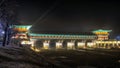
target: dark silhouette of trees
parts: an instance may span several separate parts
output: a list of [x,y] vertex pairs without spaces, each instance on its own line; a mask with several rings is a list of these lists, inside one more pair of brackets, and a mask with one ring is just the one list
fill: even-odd
[[17,4],[16,0],[1,0],[0,3],[0,23],[2,24],[4,32],[3,42],[3,46],[8,45],[11,37],[13,33],[11,26],[15,23],[17,19],[16,20],[17,16]]

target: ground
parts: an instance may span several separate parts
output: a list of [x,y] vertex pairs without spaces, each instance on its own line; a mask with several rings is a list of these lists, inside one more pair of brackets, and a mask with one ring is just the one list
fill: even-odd
[[70,68],[120,68],[120,50],[118,49],[81,49],[77,50],[41,50],[40,54],[53,61],[62,66],[64,66]]
[[0,47],[0,68],[120,68],[120,49],[84,49],[68,50],[64,49],[60,50],[53,49],[49,50],[50,49],[46,50],[40,50],[40,52],[35,52],[30,49],[31,48],[25,47]]
[[55,65],[47,60],[46,59],[46,58],[42,56],[37,54],[37,53],[26,47],[0,47],[0,68],[51,68],[55,67]]

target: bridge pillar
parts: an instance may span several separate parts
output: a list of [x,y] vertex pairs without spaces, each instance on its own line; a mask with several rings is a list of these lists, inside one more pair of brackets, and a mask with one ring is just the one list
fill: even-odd
[[118,44],[116,44],[119,49],[120,47],[119,45],[120,45],[118,40],[117,43]]
[[67,42],[67,49],[75,49],[75,41],[73,40],[69,41],[71,42]]
[[111,47],[111,43],[108,44],[108,49],[112,48]]
[[64,41],[60,40],[56,42],[56,49],[62,49],[63,47],[63,42]]
[[31,43],[31,47],[30,45],[31,49],[35,50],[36,49],[35,45],[36,39],[30,39]]
[[85,42],[78,42],[77,44],[77,48],[84,48],[85,46]]
[[101,48],[102,43],[99,43],[98,48]]
[[92,48],[94,47],[95,43],[93,42],[87,42],[87,47]]
[[50,40],[45,40],[43,43],[43,49],[49,49],[50,44]]
[[113,42],[112,44],[113,48],[115,48],[115,44]]
[[[104,43],[103,48],[105,48],[109,46],[109,44],[108,43]],[[108,45],[107,46],[107,44],[108,44]]]
[[118,47],[119,49],[120,47],[120,41],[117,41]]

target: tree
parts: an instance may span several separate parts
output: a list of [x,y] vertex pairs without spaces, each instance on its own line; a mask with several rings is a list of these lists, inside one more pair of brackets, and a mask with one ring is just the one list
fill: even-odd
[[16,17],[16,12],[17,4],[16,0],[1,0],[0,3],[0,20],[3,27],[4,32],[3,41],[3,45],[4,47],[7,43],[8,46],[11,36],[12,32],[12,29],[10,27],[13,23],[14,21],[15,23]]

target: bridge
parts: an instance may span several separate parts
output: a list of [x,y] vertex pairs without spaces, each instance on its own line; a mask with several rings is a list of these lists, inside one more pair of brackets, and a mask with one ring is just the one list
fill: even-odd
[[[87,42],[92,43],[93,43],[94,40],[98,38],[97,37],[96,35],[91,33],[92,34],[88,33],[90,34],[76,34],[78,35],[70,34],[35,34],[31,33],[29,34],[31,41],[35,42],[34,43],[38,41],[42,43],[40,44],[43,45],[43,48],[47,49],[51,47],[52,46],[53,46],[58,49],[61,48],[65,47],[64,48],[66,47],[68,49],[75,49],[76,48],[75,45],[77,45],[77,48],[81,48],[80,47],[85,45],[89,43]],[[36,44],[31,45],[33,46]]]
[[[80,33],[39,33],[41,34],[33,33],[29,33],[30,26],[31,27],[33,26],[29,25],[15,25],[13,26],[14,30],[18,32],[17,34],[12,37],[15,38],[19,38],[23,39],[21,41],[22,44],[31,44],[32,48],[33,47],[37,45],[41,48],[46,49],[54,48],[59,49],[65,48],[69,49],[84,48],[90,47],[95,48],[106,48],[117,47],[115,46],[120,47],[120,41],[113,40],[115,41],[109,40],[109,32],[110,34],[111,30],[101,30],[103,29],[95,30],[90,32]],[[28,40],[25,40],[26,39]]]
[[[40,45],[43,47],[41,48],[48,49],[52,47],[54,47],[58,49],[63,48],[71,49],[80,48],[84,46],[85,47],[88,45],[94,45],[94,41],[97,39],[97,35],[93,34],[92,32],[82,33],[75,33],[77,34],[73,33],[67,33],[69,34],[65,33],[60,33],[62,34],[58,33],[59,34],[53,33],[55,34],[51,33],[47,33],[43,34],[44,33],[40,34],[32,33],[27,33],[30,31],[28,31],[31,26],[32,25],[15,25],[13,26],[14,30],[18,32],[13,38],[17,38],[28,39],[27,35],[29,36],[30,42],[23,40],[25,41],[20,41],[23,43],[21,44],[26,44],[31,43],[33,47],[34,46],[39,44]],[[37,42],[42,42],[40,43]],[[35,43],[39,43],[37,44]]]

